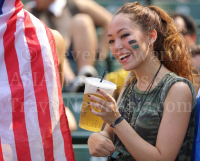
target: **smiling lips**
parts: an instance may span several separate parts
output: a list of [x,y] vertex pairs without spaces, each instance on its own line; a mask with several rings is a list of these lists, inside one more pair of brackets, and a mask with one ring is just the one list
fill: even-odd
[[[119,59],[120,63],[123,63],[129,60],[131,54],[129,53],[125,54],[120,54]],[[133,49],[135,50],[139,48],[139,45],[138,45],[136,40],[130,40],[129,42],[129,46],[130,44],[132,48]]]
[[129,59],[131,55],[129,52],[128,54],[124,54],[120,56],[119,57],[119,62],[122,63],[127,62]]
[[129,57],[131,54],[127,54],[119,56],[119,59],[122,60],[125,58]]

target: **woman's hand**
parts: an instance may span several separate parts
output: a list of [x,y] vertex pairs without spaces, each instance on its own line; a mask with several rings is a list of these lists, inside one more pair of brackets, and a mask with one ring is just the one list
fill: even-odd
[[98,88],[97,90],[104,98],[105,96],[106,101],[100,98],[93,95],[89,95],[89,98],[93,101],[98,102],[96,103],[92,102],[88,102],[89,106],[94,107],[95,107],[101,110],[101,112],[97,112],[97,111],[91,109],[91,112],[95,115],[101,117],[104,121],[110,125],[112,123],[119,117],[120,117],[120,113],[118,111],[117,104],[114,98],[101,89]]
[[105,157],[112,154],[115,150],[115,148],[113,142],[104,136],[99,133],[94,133],[89,137],[88,142],[88,147],[91,155],[97,157]]

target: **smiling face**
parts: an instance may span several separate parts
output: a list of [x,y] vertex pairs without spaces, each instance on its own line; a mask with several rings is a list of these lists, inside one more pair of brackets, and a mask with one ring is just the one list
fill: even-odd
[[148,61],[148,51],[149,39],[148,35],[143,32],[140,27],[136,24],[129,18],[127,14],[120,13],[113,18],[109,26],[108,31],[108,38],[110,46],[110,49],[112,53],[115,57],[122,65],[124,69],[128,71],[133,70],[135,69],[146,61]]

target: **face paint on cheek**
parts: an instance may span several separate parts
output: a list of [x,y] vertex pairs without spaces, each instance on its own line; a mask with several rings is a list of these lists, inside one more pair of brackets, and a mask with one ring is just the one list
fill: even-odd
[[135,49],[133,50],[138,49],[139,49],[139,45],[137,44],[133,46],[132,45],[132,49]]
[[135,40],[131,40],[128,42],[131,46],[132,44],[138,42]]
[[131,44],[132,49],[135,49],[133,50],[138,49],[139,49],[139,45],[138,44],[132,45],[133,44],[138,42],[135,40],[131,40],[127,43],[129,43],[130,46]]

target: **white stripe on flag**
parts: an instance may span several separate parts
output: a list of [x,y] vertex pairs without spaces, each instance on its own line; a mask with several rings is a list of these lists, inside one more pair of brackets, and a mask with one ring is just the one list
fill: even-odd
[[54,62],[51,49],[46,32],[44,25],[37,19],[33,16],[34,15],[29,14],[32,21],[36,29],[37,36],[41,46],[42,55],[43,59],[45,73],[45,77],[47,86],[48,95],[50,106],[50,110],[52,125],[53,144],[54,146],[54,155],[55,161],[59,160],[63,160],[67,157],[65,157],[64,145],[64,141],[61,133],[60,124],[59,104],[58,91],[56,76],[56,70],[55,72]]
[[15,41],[15,45],[18,59],[19,63],[20,74],[24,88],[24,94],[25,92],[24,98],[25,102],[24,103],[24,109],[25,119],[28,136],[30,148],[31,157],[33,161],[35,160],[39,161],[41,160],[45,160],[44,157],[44,151],[41,138],[41,134],[38,121],[38,113],[36,105],[35,95],[34,92],[32,75],[29,49],[26,40],[24,30],[24,12],[22,9],[17,15],[18,19],[17,20],[15,36],[16,37]]
[[1,33],[1,29],[2,25],[5,25],[8,21],[15,11],[15,1],[17,0],[5,0],[5,1],[2,8],[3,13],[4,14],[0,15],[0,36],[2,32]]
[[[4,47],[3,36],[6,30],[6,26],[8,25],[4,24],[6,25],[1,26],[0,31],[0,72],[0,96],[0,135],[2,143],[2,149],[4,160],[5,161],[10,161],[17,160],[17,157],[15,143],[13,130],[12,117],[12,110],[11,95],[7,72],[6,67],[4,60]],[[2,20],[1,22],[0,20],[0,26],[1,24]]]

